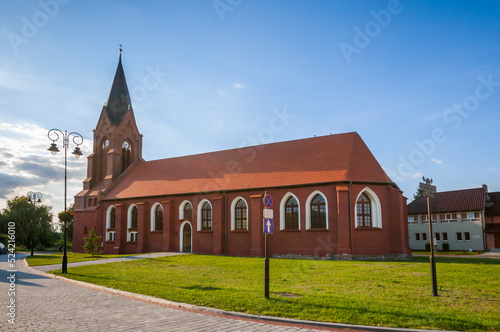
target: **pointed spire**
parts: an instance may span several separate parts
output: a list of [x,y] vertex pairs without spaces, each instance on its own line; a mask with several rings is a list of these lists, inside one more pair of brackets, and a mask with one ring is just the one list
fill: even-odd
[[108,116],[110,120],[112,125],[119,125],[122,121],[129,110],[132,111],[132,106],[130,97],[126,82],[124,71],[122,65],[121,58],[121,54],[122,50],[120,47],[120,53],[118,66],[116,72],[111,90],[107,101],[105,107]]

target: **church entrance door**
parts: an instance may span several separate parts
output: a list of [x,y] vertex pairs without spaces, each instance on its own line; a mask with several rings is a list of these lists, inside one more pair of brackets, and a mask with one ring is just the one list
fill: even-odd
[[181,239],[181,252],[190,252],[192,251],[191,244],[191,226],[189,222],[185,222],[181,227],[181,233],[180,231]]

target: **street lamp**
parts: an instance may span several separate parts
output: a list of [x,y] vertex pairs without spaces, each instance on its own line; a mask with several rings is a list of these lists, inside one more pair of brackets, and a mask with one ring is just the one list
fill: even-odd
[[[68,133],[67,131],[62,132],[61,130],[57,129],[51,129],[48,133],[48,137],[52,142],[50,147],[48,150],[54,155],[60,151],[57,146],[55,142],[62,138],[63,142],[63,146],[65,151],[65,177],[64,181],[65,185],[64,190],[64,212],[68,211],[67,210],[67,150],[69,146],[69,140],[71,136],[73,142],[76,146],[72,153],[77,159],[83,154],[79,147],[83,142],[83,138],[80,134],[76,132],[72,132]],[[65,274],[67,273],[67,263],[66,232],[66,220],[64,220],[64,249],[62,263],[62,273]]]
[[41,203],[42,192],[34,192],[30,191],[27,193],[28,201],[28,202],[33,203],[34,211],[32,226],[31,235],[31,256],[35,255],[34,254],[34,242],[33,244],[34,238],[34,228],[36,216],[36,203]]

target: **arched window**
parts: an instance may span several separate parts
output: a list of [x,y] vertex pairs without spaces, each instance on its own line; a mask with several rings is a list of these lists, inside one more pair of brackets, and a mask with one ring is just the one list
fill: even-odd
[[324,197],[320,194],[316,194],[313,198],[310,204],[310,229],[323,229],[327,228],[326,215],[326,202]]
[[209,202],[205,202],[202,207],[201,212],[202,212],[201,219],[201,229],[204,230],[211,230],[212,226],[212,210],[211,206]]
[[356,200],[355,217],[356,223],[356,227],[365,227],[382,228],[382,212],[380,201],[374,191],[367,187],[361,191]]
[[113,206],[110,212],[110,217],[109,228],[113,228],[114,229],[116,225],[116,208]]
[[160,204],[157,206],[156,206],[154,214],[155,216],[155,225],[154,230],[157,231],[162,231],[163,229],[163,209]]
[[189,202],[185,204],[183,210],[184,215],[183,218],[185,220],[192,220],[192,215],[193,209],[191,203],[189,203]]
[[131,152],[132,150],[131,144],[127,141],[124,141],[122,145],[122,171],[123,171],[131,164],[132,160]]
[[134,205],[132,208],[131,213],[131,223],[130,228],[135,229],[137,228],[137,224],[138,210],[137,206]]
[[115,236],[116,216],[116,209],[114,206],[110,206],[107,211],[106,216],[106,241],[113,241],[115,240]]
[[363,193],[358,197],[358,199],[356,203],[357,223],[357,227],[371,227],[372,225],[372,217],[371,202],[367,195]]
[[287,200],[285,204],[285,225],[284,229],[299,229],[299,207],[297,199],[293,196],[290,196]]
[[234,229],[239,230],[247,230],[248,228],[247,209],[247,205],[245,201],[243,199],[239,199],[236,204],[234,208],[235,224]]
[[86,235],[88,231],[86,226],[84,226],[84,234]]

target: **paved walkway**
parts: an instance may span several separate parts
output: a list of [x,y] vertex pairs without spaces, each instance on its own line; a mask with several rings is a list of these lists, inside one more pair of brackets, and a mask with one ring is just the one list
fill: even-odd
[[[334,331],[345,331],[355,329],[359,331],[411,331],[407,330],[311,322],[226,312],[219,310],[172,302],[147,296],[129,293],[49,275],[24,265],[25,254],[17,253],[15,266],[11,268],[7,262],[8,255],[0,255],[0,309],[1,315],[0,326],[2,331],[150,331],[247,331],[310,332],[323,330]],[[15,317],[15,325],[8,322],[11,317]],[[13,302],[16,307],[7,308]],[[96,264],[102,263],[106,260],[100,260]],[[116,258],[123,261],[128,258]]]

